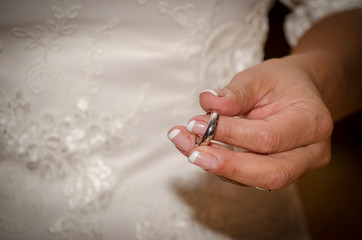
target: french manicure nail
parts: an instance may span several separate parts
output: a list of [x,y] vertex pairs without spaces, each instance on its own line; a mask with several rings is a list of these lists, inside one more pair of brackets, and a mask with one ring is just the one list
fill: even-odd
[[172,140],[181,132],[179,129],[175,129],[169,133],[168,136],[169,140],[173,141]]
[[193,148],[193,145],[191,143],[190,139],[183,134],[181,132],[179,129],[174,129],[168,134],[168,138],[181,150],[188,152],[189,151]]
[[203,135],[205,133],[208,126],[208,124],[203,122],[193,120],[189,122],[186,127],[189,132],[199,135]]
[[210,155],[198,151],[194,151],[189,157],[188,159],[190,163],[192,163],[206,170],[212,170],[216,168],[217,166],[217,162],[216,158]]
[[192,132],[194,126],[196,122],[197,121],[193,120],[191,121],[187,124],[186,129],[190,132]]
[[200,93],[200,94],[203,93],[208,92],[214,95],[214,96],[218,96],[217,92],[214,90],[213,90],[207,89],[209,90],[205,90]]

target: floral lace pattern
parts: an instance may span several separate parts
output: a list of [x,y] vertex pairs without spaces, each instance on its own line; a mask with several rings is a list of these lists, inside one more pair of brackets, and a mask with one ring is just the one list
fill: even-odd
[[[260,46],[263,46],[264,42],[266,39],[266,33],[268,29],[267,14],[271,1],[259,1],[245,18],[244,22],[226,22],[217,27],[212,28],[204,42],[201,53],[201,69],[199,77],[201,84],[206,84],[203,82],[213,76],[220,80],[218,81],[211,87],[217,89],[226,85],[236,73],[258,63],[262,60],[264,54]],[[248,26],[246,31],[244,26]]]
[[[85,43],[84,49],[86,60],[82,66],[84,75],[81,79],[68,76],[51,62],[48,56],[62,51],[61,38],[76,34],[77,27],[73,22],[79,17],[82,8],[78,5],[72,5],[67,1],[62,1],[62,6],[52,6],[52,19],[42,25],[38,24],[30,29],[15,27],[11,33],[16,38],[29,40],[26,51],[39,50],[43,52],[42,58],[30,66],[26,74],[26,82],[31,92],[36,95],[41,95],[46,91],[48,86],[56,87],[62,101],[61,108],[56,111],[46,110],[39,115],[32,111],[32,103],[23,97],[20,91],[11,99],[7,99],[0,88],[0,131],[2,135],[0,139],[0,157],[1,161],[14,160],[25,165],[28,170],[35,172],[48,184],[58,181],[64,182],[62,192],[66,202],[67,215],[61,216],[49,229],[50,233],[63,239],[102,239],[102,234],[96,213],[104,210],[110,205],[116,185],[111,168],[102,160],[116,149],[127,149],[137,142],[137,136],[130,134],[130,127],[136,127],[141,121],[141,117],[146,111],[146,102],[150,87],[147,83],[140,87],[140,94],[132,99],[119,105],[118,116],[102,113],[92,107],[90,96],[98,93],[97,80],[102,74],[102,65],[98,63],[103,53],[103,47],[102,43],[108,39],[108,32],[114,29],[118,23],[118,19],[114,18],[100,28],[92,29],[89,34],[90,41]],[[30,209],[29,217],[25,217],[22,221],[14,223],[1,216],[0,221],[0,229],[10,233],[24,233],[31,230],[37,223],[40,217],[39,210],[42,200],[36,192],[26,193],[22,196],[16,196],[17,199],[24,199],[24,207]]]
[[[220,5],[224,4],[228,4],[228,0],[219,0],[215,2],[210,19],[205,19],[199,18],[195,13],[196,10],[194,5],[190,3],[183,6],[172,6],[172,4],[165,1],[155,0],[156,5],[159,13],[166,15],[173,19],[178,25],[186,30],[185,39],[180,45],[178,51],[181,56],[188,60],[192,58],[198,59],[200,67],[198,79],[197,83],[203,87],[208,76],[214,76],[213,78],[220,80],[214,85],[210,87],[217,88],[222,87],[230,81],[234,74],[261,61],[263,56],[263,52],[260,48],[263,44],[265,40],[265,34],[267,30],[267,20],[266,15],[272,1],[260,1],[250,12],[245,18],[244,22],[227,21],[220,23],[216,27],[212,22],[220,12]],[[148,0],[140,0],[139,4],[146,4]],[[248,26],[246,33],[243,27]],[[203,90],[198,87],[197,90]]]
[[[175,113],[185,112],[185,109],[189,109],[198,104],[196,101],[199,93],[206,88],[209,89],[216,89],[225,87],[235,74],[244,69],[260,62],[263,58],[263,50],[261,47],[266,39],[266,33],[268,29],[267,14],[269,8],[272,2],[271,0],[259,1],[242,21],[226,21],[214,23],[216,16],[223,13],[220,9],[222,5],[230,4],[230,1],[224,0],[218,0],[209,4],[213,4],[212,12],[208,19],[204,19],[195,14],[197,10],[194,4],[190,3],[179,6],[165,1],[157,0],[153,0],[159,13],[168,16],[181,27],[185,29],[185,38],[179,46],[177,51],[180,56],[188,61],[193,60],[198,68],[197,72],[193,96],[195,97],[185,99],[182,104],[175,107],[173,111]],[[146,4],[148,0],[142,0],[137,2],[142,5]]]
[[[281,239],[271,230],[258,221],[268,214],[286,216],[284,228],[296,229],[298,214],[292,216],[282,209],[264,211],[249,199],[254,210],[244,209],[236,216],[248,216],[244,218],[234,217],[241,199],[248,201],[246,196],[223,195],[223,191],[215,193],[215,189],[222,189],[220,182],[212,183],[207,179],[191,179],[161,191],[176,191],[164,196],[140,197],[140,191],[124,179],[120,180],[118,170],[109,159],[121,162],[139,141],[136,129],[143,126],[145,116],[149,116],[147,104],[165,102],[164,97],[153,98],[151,86],[144,78],[135,91],[125,97],[117,95],[117,100],[122,104],[103,109],[97,101],[106,96],[112,85],[103,88],[109,75],[105,59],[113,54],[107,44],[117,42],[120,37],[129,37],[121,30],[123,21],[128,19],[120,15],[107,14],[106,21],[80,25],[86,6],[81,6],[77,0],[58,0],[59,5],[49,8],[51,18],[28,25],[11,25],[12,39],[21,44],[24,55],[31,53],[22,72],[15,76],[24,76],[23,86],[9,93],[6,85],[0,87],[0,164],[14,163],[22,169],[0,168],[0,206],[11,201],[23,212],[21,220],[8,217],[5,207],[0,209],[0,231],[13,236],[29,233],[44,221],[44,208],[49,207],[38,189],[34,190],[26,184],[30,177],[38,180],[47,189],[56,189],[62,209],[55,209],[52,221],[47,223],[48,234],[55,239],[107,239],[104,224],[116,207],[120,216],[126,212],[132,215],[130,232],[139,240],[167,239],[237,239],[241,236],[260,238]],[[198,93],[205,88],[219,88],[228,83],[235,73],[259,62],[263,57],[262,47],[267,31],[267,12],[273,0],[249,1],[250,9],[240,18],[228,18],[227,6],[233,5],[232,0],[216,0],[207,2],[210,6],[206,15],[198,14],[203,10],[197,2],[185,1],[138,0],[130,3],[131,8],[140,8],[148,14],[169,20],[165,26],[178,27],[182,36],[176,43],[172,57],[178,57],[175,66],[193,67],[185,76],[194,80],[190,82],[191,89],[169,105],[171,109],[161,110],[190,114],[191,109],[195,109]],[[59,64],[56,57],[69,54],[73,49],[77,49],[77,65],[69,70],[66,64]],[[57,101],[54,108],[46,107],[37,112],[37,100],[54,93]],[[10,49],[6,38],[0,41],[0,57]],[[283,202],[282,206],[292,210],[295,202]],[[283,200],[292,198],[281,193]],[[240,225],[251,227],[240,231]],[[271,231],[264,234],[258,228]],[[186,89],[176,89],[175,94]],[[123,80],[122,85],[132,80]],[[94,13],[92,8],[87,14]],[[176,75],[185,73],[176,71]],[[113,61],[112,56],[106,60]]]
[[[178,49],[179,55],[186,59],[190,59],[191,58],[199,55],[201,50],[200,46],[205,40],[211,29],[211,20],[214,18],[218,11],[218,5],[224,0],[219,0],[214,3],[210,2],[215,5],[212,12],[210,19],[204,19],[200,17],[195,14],[195,7],[193,3],[188,3],[182,6],[177,5],[173,7],[173,4],[166,1],[156,0],[154,2],[156,5],[159,13],[170,17],[175,23],[186,30],[185,39],[180,45]],[[141,0],[138,4],[146,4],[147,0]]]
[[[102,161],[102,156],[106,156],[114,149],[124,149],[136,143],[137,139],[127,133],[125,126],[135,126],[139,123],[138,116],[146,110],[139,107],[144,98],[135,99],[128,109],[124,108],[124,115],[117,118],[111,118],[107,116],[100,116],[90,110],[87,101],[80,99],[76,108],[72,111],[72,115],[67,116],[45,113],[39,117],[32,114],[30,103],[24,99],[19,92],[13,100],[7,101],[1,95],[0,114],[0,130],[3,134],[0,140],[0,159],[12,159],[25,164],[29,170],[38,172],[49,184],[56,179],[64,181],[63,193],[67,200],[67,208],[72,214],[89,214],[98,212],[109,206],[115,186],[115,181],[111,169]],[[70,226],[58,223],[65,221],[62,217],[56,225],[65,227],[61,230],[68,231]],[[52,233],[58,233],[59,229],[52,227]],[[72,222],[79,220],[74,215]],[[143,90],[148,92],[148,87]]]
[[295,46],[300,38],[311,26],[315,22],[316,22],[326,16],[340,11],[347,10],[353,8],[362,8],[362,0],[343,0],[345,1],[336,0],[282,0],[286,5],[293,9],[293,12],[287,16],[286,21],[284,26],[286,34],[287,39],[291,46]]
[[30,30],[17,27],[13,29],[13,37],[20,38],[29,39],[30,41],[26,48],[28,50],[39,48],[43,49],[43,60],[31,66],[28,71],[26,79],[29,87],[33,93],[38,94],[43,92],[48,81],[54,84],[60,85],[63,84],[62,77],[59,71],[49,63],[48,58],[49,54],[61,51],[62,47],[58,41],[60,37],[71,35],[76,32],[76,25],[69,23],[69,21],[74,21],[77,17],[78,19],[81,9],[80,5],[68,6],[67,2],[63,2],[65,6],[61,7],[55,6],[52,7],[52,19],[47,21],[46,25],[36,25]]
[[[75,159],[80,159],[98,153],[106,156],[112,148],[124,148],[132,144],[137,140],[133,137],[128,135],[125,126],[137,126],[138,123],[137,116],[146,110],[139,107],[144,97],[133,100],[133,104],[129,104],[128,109],[124,108],[124,114],[116,118],[110,118],[109,116],[96,114],[88,105],[87,101],[83,99],[79,100],[71,115],[64,116],[60,114],[48,112],[44,112],[41,116],[34,116],[31,110],[31,104],[23,98],[21,93],[17,94],[14,99],[7,101],[0,92],[0,129],[3,134],[1,140],[1,158],[6,159],[11,157],[19,161],[24,162],[29,170],[37,170],[48,181],[55,179],[63,179],[71,173],[77,174],[78,169],[74,169],[74,165]],[[147,87],[143,91],[148,92]]]

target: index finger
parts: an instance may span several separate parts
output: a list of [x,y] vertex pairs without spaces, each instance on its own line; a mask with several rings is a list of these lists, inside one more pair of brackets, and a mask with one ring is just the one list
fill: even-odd
[[[307,114],[299,109],[288,108],[264,119],[254,119],[238,118],[226,116],[220,116],[219,122],[214,135],[214,140],[218,141],[249,150],[249,151],[267,154],[286,151],[294,148],[311,144],[329,138],[331,133],[331,126],[329,122],[321,116],[312,114]],[[187,130],[195,134],[202,135],[204,132],[208,123],[209,116],[204,115],[195,117],[188,123]],[[314,117],[310,118],[311,115]]]

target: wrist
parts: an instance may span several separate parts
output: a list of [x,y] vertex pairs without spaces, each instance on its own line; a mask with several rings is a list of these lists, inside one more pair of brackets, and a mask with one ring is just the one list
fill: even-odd
[[310,80],[314,83],[320,94],[322,99],[329,110],[330,111],[334,121],[338,120],[356,111],[361,108],[361,81],[355,76],[356,66],[348,58],[342,57],[326,50],[313,49],[308,51],[296,51],[290,55],[285,57],[284,59],[303,71],[309,76]]
[[303,53],[295,53],[285,57],[283,59],[293,64],[294,66],[307,74],[309,78],[314,84],[318,90],[323,100],[327,103],[329,99],[330,92],[332,91],[333,85],[336,81],[332,81],[335,79],[340,78],[342,70],[341,65],[336,63],[336,62],[330,54],[319,51]]

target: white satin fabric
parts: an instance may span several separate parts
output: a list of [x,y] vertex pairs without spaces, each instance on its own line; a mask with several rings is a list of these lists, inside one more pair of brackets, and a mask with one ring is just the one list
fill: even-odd
[[267,13],[272,1],[267,0],[191,1],[130,0],[124,1],[37,0],[33,1],[0,0],[0,239],[232,239],[308,239],[308,234],[303,219],[298,195],[293,186],[271,193],[240,187],[225,183],[190,164],[167,140],[166,133],[171,126],[178,124],[185,125],[190,117],[203,113],[198,105],[198,94],[201,90],[222,87],[237,72],[262,60],[262,51],[267,31]]

